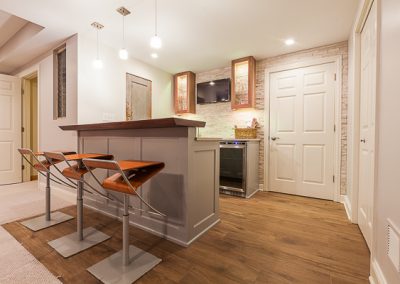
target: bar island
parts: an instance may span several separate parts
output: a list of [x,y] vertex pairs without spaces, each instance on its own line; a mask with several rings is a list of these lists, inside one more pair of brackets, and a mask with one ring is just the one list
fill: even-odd
[[[174,118],[163,118],[146,120],[60,126],[63,131],[78,131],[78,153],[103,153],[113,155],[115,160],[140,160],[165,162],[165,168],[140,188],[137,192],[154,207],[167,216],[163,217],[150,213],[147,206],[137,198],[131,198],[131,224],[181,245],[187,246],[219,221],[219,141],[196,141],[196,127],[204,127],[206,122]],[[84,205],[115,217],[122,217],[122,208],[117,202],[109,200],[90,194],[85,194]],[[105,170],[95,170],[95,175],[101,180],[113,173]],[[96,183],[93,177],[88,175],[84,178],[99,190],[103,190]]]

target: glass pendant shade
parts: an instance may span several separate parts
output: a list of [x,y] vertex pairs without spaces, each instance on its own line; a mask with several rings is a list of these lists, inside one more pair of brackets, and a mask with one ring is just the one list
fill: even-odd
[[156,35],[152,37],[150,42],[150,46],[155,49],[160,49],[162,47],[162,43],[161,38]]
[[123,48],[119,50],[119,55],[120,59],[125,60],[129,59],[128,58],[128,51],[124,48]]
[[98,58],[94,60],[93,63],[93,67],[97,69],[102,69],[103,67],[103,63],[101,59]]

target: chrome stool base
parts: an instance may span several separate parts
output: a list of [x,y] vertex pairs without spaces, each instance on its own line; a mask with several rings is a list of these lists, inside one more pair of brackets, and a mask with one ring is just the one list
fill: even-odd
[[123,252],[122,250],[92,266],[87,269],[90,273],[102,282],[108,284],[108,283],[129,284],[134,282],[161,262],[162,260],[130,244],[129,249],[129,264],[125,266],[123,263]]
[[50,220],[47,220],[46,215],[44,215],[37,217],[21,222],[20,222],[22,225],[35,232],[64,222],[65,222],[75,218],[74,217],[58,211],[50,214]]
[[56,250],[60,254],[65,258],[69,257],[78,253],[94,246],[109,239],[109,236],[99,231],[92,227],[87,228],[83,229],[83,240],[79,240],[79,237],[77,232],[67,235],[52,241],[47,243]]

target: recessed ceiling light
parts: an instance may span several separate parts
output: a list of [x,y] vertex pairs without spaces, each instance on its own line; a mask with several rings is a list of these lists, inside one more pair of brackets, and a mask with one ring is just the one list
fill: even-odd
[[158,58],[158,54],[156,53],[152,53],[151,56],[153,58]]
[[295,43],[294,39],[290,38],[285,40],[285,44],[289,46],[294,44]]

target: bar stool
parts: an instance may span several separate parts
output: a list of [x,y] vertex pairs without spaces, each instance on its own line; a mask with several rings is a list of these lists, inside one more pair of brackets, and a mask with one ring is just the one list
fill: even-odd
[[[50,180],[58,184],[63,184],[69,186],[67,184],[56,176],[51,177],[51,165],[48,161],[44,159],[40,159],[40,156],[44,158],[44,154],[41,152],[34,153],[31,149],[25,148],[21,148],[17,150],[27,162],[42,175],[46,178],[46,184],[45,191],[46,189],[45,200],[45,214],[31,219],[20,222],[24,226],[33,231],[37,231],[62,223],[69,220],[73,219],[74,217],[58,211],[51,213],[51,191]],[[73,154],[76,152],[64,151],[63,154]],[[58,163],[62,161],[55,160],[54,163]]]
[[162,260],[132,245],[129,245],[129,195],[135,195],[151,209],[155,213],[162,216],[166,216],[154,208],[139,195],[136,191],[140,186],[164,168],[164,163],[160,162],[130,161],[114,161],[106,160],[84,159],[83,163],[92,174],[92,169],[98,168],[116,171],[118,172],[102,181],[102,187],[107,190],[123,193],[124,200],[122,221],[123,223],[123,249],[87,269],[91,274],[104,283],[132,283],[156,266]]
[[[111,237],[99,231],[92,227],[83,228],[83,194],[85,181],[84,180],[84,175],[89,171],[82,165],[82,159],[87,158],[98,159],[112,159],[113,155],[103,154],[77,154],[65,155],[60,152],[45,152],[44,154],[48,161],[52,164],[56,161],[60,161],[64,162],[69,166],[62,170],[59,170],[66,179],[72,182],[72,180],[76,180],[77,198],[77,232],[67,235],[47,243],[65,258],[69,257],[98,244],[110,238]],[[91,188],[96,191],[92,186]]]

